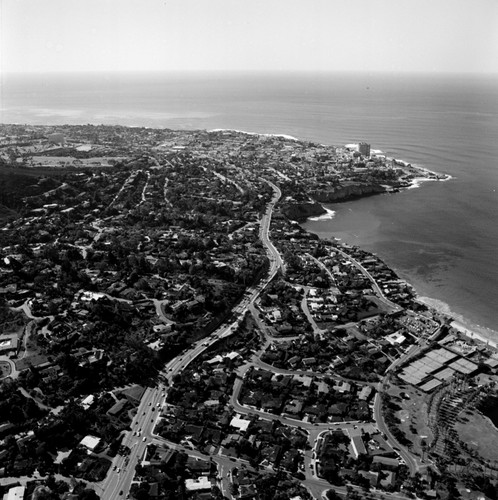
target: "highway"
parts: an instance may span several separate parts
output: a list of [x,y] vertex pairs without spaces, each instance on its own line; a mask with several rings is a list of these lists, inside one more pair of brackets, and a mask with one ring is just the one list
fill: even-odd
[[160,407],[165,401],[166,393],[163,386],[156,388],[147,388],[131,424],[131,431],[127,432],[122,442],[123,445],[128,447],[130,451],[126,457],[119,454],[114,458],[112,466],[105,480],[100,483],[96,483],[96,492],[105,500],[112,500],[128,493],[135,473],[135,467],[144,456],[145,450],[148,443],[152,442],[154,437],[152,433],[156,419],[160,411]]
[[259,236],[264,246],[266,247],[270,261],[270,269],[269,276],[266,281],[267,282],[271,281],[275,275],[278,269],[283,268],[285,272],[284,264],[279,252],[274,246],[269,237],[269,228],[270,228],[272,212],[275,205],[280,199],[282,194],[280,189],[276,185],[266,179],[265,181],[270,185],[274,191],[274,195],[267,207],[266,211],[261,220]]
[[191,456],[214,460],[218,465],[220,473],[220,483],[224,494],[227,498],[231,498],[228,488],[227,475],[236,464],[226,457],[220,456],[207,457],[200,453],[167,441],[153,434],[156,420],[166,399],[167,386],[171,384],[175,375],[181,372],[198,356],[220,339],[227,337],[235,332],[239,321],[252,305],[262,290],[273,278],[283,263],[279,253],[269,239],[269,230],[273,208],[281,196],[281,190],[271,182],[265,181],[274,189],[274,194],[260,222],[260,239],[267,250],[270,261],[270,269],[267,277],[258,286],[248,289],[244,297],[233,311],[237,319],[221,326],[207,338],[200,340],[188,351],[168,362],[161,373],[166,383],[159,383],[158,387],[146,389],[131,425],[131,431],[127,432],[123,440],[122,444],[131,450],[127,456],[116,455],[108,474],[102,482],[94,484],[96,492],[100,495],[103,500],[113,500],[128,495],[135,472],[135,467],[144,456],[147,444],[152,443],[184,451]]

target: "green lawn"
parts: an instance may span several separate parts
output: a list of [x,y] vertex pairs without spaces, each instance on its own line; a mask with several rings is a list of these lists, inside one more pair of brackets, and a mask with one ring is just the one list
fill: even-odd
[[478,453],[485,459],[490,460],[498,460],[497,452],[498,448],[498,431],[489,419],[476,411],[470,413],[466,413],[459,415],[468,421],[464,422],[457,421],[454,426],[461,440],[465,442],[472,448],[477,449]]

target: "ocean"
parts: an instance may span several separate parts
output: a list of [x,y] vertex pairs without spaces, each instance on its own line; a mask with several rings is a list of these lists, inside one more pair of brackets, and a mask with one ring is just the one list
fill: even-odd
[[423,182],[420,187],[393,194],[385,194],[328,206],[335,213],[332,218],[306,221],[302,226],[324,238],[336,237],[375,253],[413,285],[420,295],[431,299],[431,303],[466,323],[497,330],[498,270],[498,76],[453,75],[326,74],[287,73],[187,74],[96,74],[2,76],[0,102],[1,123],[62,124],[96,123],[186,129],[230,128],[252,132],[285,134],[326,144],[342,145],[363,140],[390,156],[452,176],[448,182]]

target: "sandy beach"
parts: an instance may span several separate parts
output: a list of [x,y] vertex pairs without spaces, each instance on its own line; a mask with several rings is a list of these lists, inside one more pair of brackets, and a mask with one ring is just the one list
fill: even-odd
[[474,324],[464,317],[451,311],[449,305],[439,300],[426,297],[417,297],[418,301],[421,302],[440,313],[448,316],[453,319],[449,325],[464,335],[471,339],[480,341],[497,349],[498,332],[489,328]]

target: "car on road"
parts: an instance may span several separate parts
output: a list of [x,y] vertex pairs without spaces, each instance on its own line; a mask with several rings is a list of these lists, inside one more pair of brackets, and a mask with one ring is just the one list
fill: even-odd
[[121,469],[119,468],[117,468],[116,471],[116,473],[119,473]]
[[146,440],[146,437],[143,437],[143,442],[147,441]]

